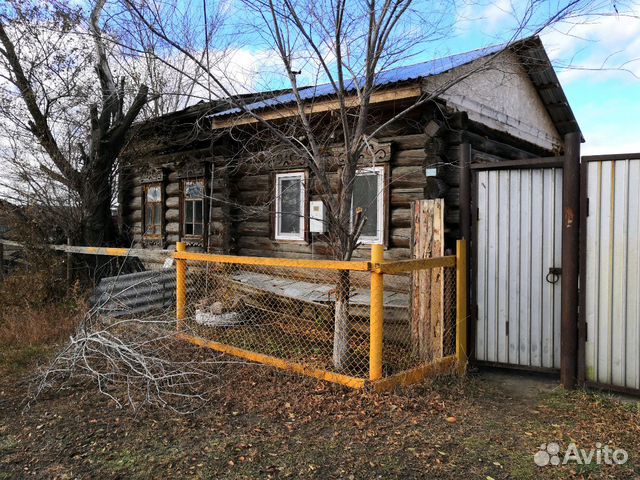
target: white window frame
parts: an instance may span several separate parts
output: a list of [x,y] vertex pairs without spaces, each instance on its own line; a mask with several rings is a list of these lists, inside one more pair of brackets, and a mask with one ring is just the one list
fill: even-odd
[[[356,172],[356,176],[362,175],[368,173],[375,172],[377,175],[377,191],[376,204],[378,219],[377,231],[375,236],[360,235],[358,242],[362,244],[383,244],[384,242],[385,211],[384,207],[385,185],[385,170],[384,166],[378,166],[374,167],[359,168]],[[353,196],[352,194],[351,205],[351,227],[353,230],[353,222],[355,215],[353,203]]]
[[[306,172],[289,172],[287,173],[276,174],[276,178],[275,221],[275,240],[288,240],[305,241],[305,221],[306,207],[305,203],[306,197]],[[299,233],[282,233],[281,230],[281,181],[292,178],[299,179],[301,187],[300,190],[300,205],[301,209],[299,213]]]

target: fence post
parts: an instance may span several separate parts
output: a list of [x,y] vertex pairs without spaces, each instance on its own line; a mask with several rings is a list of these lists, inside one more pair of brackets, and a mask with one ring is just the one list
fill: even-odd
[[[72,282],[72,264],[73,260],[72,253],[67,251],[66,256],[66,277],[67,285],[70,286]],[[71,237],[67,236],[67,246],[72,246],[72,242]]]
[[[182,322],[185,318],[186,296],[186,260],[180,259],[176,259],[176,330],[181,330]],[[176,247],[176,252],[181,252],[186,251],[186,246],[184,242],[177,242]]]
[[468,358],[467,353],[467,282],[467,239],[457,240],[456,251],[456,357],[459,373],[463,375],[466,370]]
[[[374,381],[382,378],[383,329],[384,311],[384,302],[383,298],[384,288],[384,274],[371,271],[370,317],[370,380]],[[371,245],[371,258],[372,270],[378,264],[384,263],[384,249],[383,245]]]

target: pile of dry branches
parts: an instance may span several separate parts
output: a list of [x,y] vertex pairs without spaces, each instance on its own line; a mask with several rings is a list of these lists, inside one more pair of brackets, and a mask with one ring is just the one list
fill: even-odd
[[100,391],[114,401],[117,407],[129,406],[135,409],[145,406],[168,408],[179,413],[190,413],[203,406],[207,401],[212,390],[220,387],[220,366],[228,362],[213,352],[189,346],[176,338],[175,319],[168,314],[137,318],[114,319],[98,314],[97,308],[93,308],[85,317],[68,343],[39,377],[31,401],[38,399],[44,392],[61,388],[73,380],[81,379],[95,382]]

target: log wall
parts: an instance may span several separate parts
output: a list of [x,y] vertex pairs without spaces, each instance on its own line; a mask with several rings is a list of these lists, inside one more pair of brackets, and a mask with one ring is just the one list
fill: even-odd
[[[228,144],[223,150],[219,141],[216,147],[202,145],[189,151],[166,153],[150,150],[147,155],[137,152],[137,170],[132,168],[127,178],[120,179],[127,191],[120,195],[122,216],[134,245],[149,248],[173,248],[180,237],[181,176],[190,165],[204,165],[206,189],[211,199],[210,209],[204,210],[209,230],[202,242],[191,242],[190,249],[243,255],[300,258],[325,258],[333,255],[322,234],[308,234],[306,241],[275,241],[273,234],[271,206],[275,198],[273,181],[274,169],[272,164],[256,165],[255,160],[244,165]],[[391,144],[391,153],[386,163],[389,185],[386,203],[386,259],[410,259],[412,240],[412,217],[411,205],[415,200],[445,198],[444,225],[445,251],[453,249],[454,241],[459,235],[459,144],[470,142],[477,156],[496,160],[522,158],[549,154],[508,136],[469,121],[464,113],[449,112],[441,104],[438,108],[426,108],[411,118],[391,125],[377,139],[380,144]],[[145,239],[143,235],[142,194],[145,173],[151,165],[162,169],[164,205],[163,236],[159,241]],[[369,258],[369,247],[364,245],[353,254],[356,259]],[[308,200],[318,200],[319,196],[311,189]],[[338,177],[335,173],[331,179],[334,189],[338,186]],[[426,168],[435,172],[435,176],[426,177]],[[292,167],[288,170],[302,170]]]

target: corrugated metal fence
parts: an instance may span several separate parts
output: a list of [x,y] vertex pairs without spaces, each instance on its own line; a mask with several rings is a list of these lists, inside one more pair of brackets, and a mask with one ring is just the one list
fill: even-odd
[[103,278],[96,288],[91,300],[94,307],[100,312],[115,317],[141,314],[168,308],[175,304],[176,276],[175,268],[158,271],[146,271]]
[[560,267],[561,259],[562,177],[562,168],[523,168],[522,169],[478,171],[476,179],[476,204],[478,208],[476,223],[477,240],[476,251],[477,264],[476,283],[478,318],[476,326],[475,345],[476,359],[481,362],[515,365],[531,368],[556,369],[560,367],[560,289],[559,274],[549,275],[549,268]]
[[586,179],[586,193],[588,209],[586,220],[586,271],[583,277],[585,284],[585,310],[586,334],[585,353],[586,381],[630,389],[640,389],[640,155],[627,156],[585,157]]

